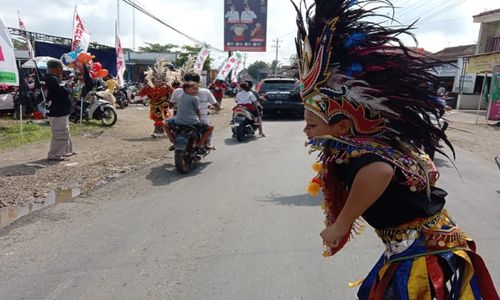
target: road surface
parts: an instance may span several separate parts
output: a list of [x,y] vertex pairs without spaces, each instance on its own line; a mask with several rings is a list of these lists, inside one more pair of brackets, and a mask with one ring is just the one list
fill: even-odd
[[[229,129],[219,132],[213,140],[218,149],[204,160],[190,176],[179,176],[171,165],[161,162],[131,174],[102,188],[91,195],[41,211],[0,232],[0,299],[291,299],[355,299],[356,290],[348,287],[348,282],[363,279],[384,249],[369,227],[340,253],[330,258],[323,258],[320,234],[323,218],[319,199],[306,196],[305,189],[314,172],[309,168],[315,157],[307,154],[301,121],[271,121],[264,124],[267,137],[239,144],[230,139]],[[477,240],[479,253],[485,258],[498,287],[500,283],[500,262],[494,260],[500,246],[500,175],[493,162],[484,161],[458,148],[458,159],[456,163],[462,178],[448,161],[438,158],[442,173],[441,185],[449,192],[448,209],[462,228]]]

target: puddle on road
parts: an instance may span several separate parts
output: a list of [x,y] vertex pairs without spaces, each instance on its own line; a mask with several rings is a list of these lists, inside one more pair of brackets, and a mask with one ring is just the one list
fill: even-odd
[[50,191],[46,199],[41,203],[30,203],[29,205],[21,207],[10,207],[0,210],[0,228],[6,227],[11,224],[18,219],[33,212],[46,207],[68,201],[80,195],[81,191],[77,188],[75,189],[59,189]]

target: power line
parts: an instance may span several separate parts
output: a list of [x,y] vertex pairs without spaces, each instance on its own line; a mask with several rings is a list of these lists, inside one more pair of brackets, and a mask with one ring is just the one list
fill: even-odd
[[143,7],[130,0],[124,0],[122,1],[129,5],[146,15],[160,23],[165,26],[176,32],[194,42],[197,44],[204,45],[213,50],[221,52],[224,52],[224,50],[219,49],[202,42],[199,40],[184,33],[170,25],[165,22],[151,13]]

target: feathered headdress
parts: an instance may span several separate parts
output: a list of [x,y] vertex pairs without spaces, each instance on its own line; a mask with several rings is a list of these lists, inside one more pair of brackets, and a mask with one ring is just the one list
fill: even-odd
[[[341,118],[347,117],[353,121],[353,136],[375,136],[395,146],[394,139],[411,140],[413,144],[435,148],[438,140],[442,139],[449,144],[444,134],[432,124],[429,114],[436,115],[437,110],[431,100],[432,86],[438,79],[428,71],[440,63],[404,46],[398,37],[402,34],[413,36],[409,31],[413,26],[383,27],[380,22],[370,21],[370,17],[393,19],[376,11],[380,8],[393,7],[389,1],[323,0],[316,0],[308,9],[304,0],[298,5],[291,0],[298,13],[297,17],[298,33],[296,40],[301,80],[303,84],[302,94],[305,108],[319,116],[327,123],[333,123]],[[373,4],[380,4],[377,8],[367,9],[367,4],[373,8]]]
[[146,80],[149,86],[154,87],[158,85],[166,85],[171,86],[175,78],[175,73],[173,70],[173,66],[171,62],[163,58],[157,58],[155,63],[152,68],[148,66],[148,70],[144,72]]

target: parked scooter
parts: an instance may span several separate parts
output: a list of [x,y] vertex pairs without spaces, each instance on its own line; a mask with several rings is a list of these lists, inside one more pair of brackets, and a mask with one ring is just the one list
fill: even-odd
[[175,135],[175,141],[174,145],[175,149],[174,156],[175,167],[179,173],[184,174],[188,173],[194,168],[195,164],[201,160],[204,157],[210,153],[210,149],[202,149],[196,148],[196,145],[202,136],[201,132],[194,126],[180,125],[174,124],[172,130]]
[[255,123],[254,116],[246,107],[239,105],[233,108],[233,116],[231,122],[231,129],[234,137],[239,143],[247,136],[254,136],[255,132],[258,128],[258,124]]
[[[97,91],[93,90],[86,96],[84,100],[76,101],[76,104],[72,113],[70,116],[70,121],[77,123],[80,119],[80,115],[84,120],[88,121],[92,119],[99,120],[101,121],[103,126],[112,127],[117,121],[117,114],[115,109],[110,103],[99,96]],[[81,110],[83,105],[83,111]]]
[[116,99],[116,104],[117,104],[119,108],[123,109],[129,105],[129,100],[125,88],[118,88],[114,94],[114,95]]

